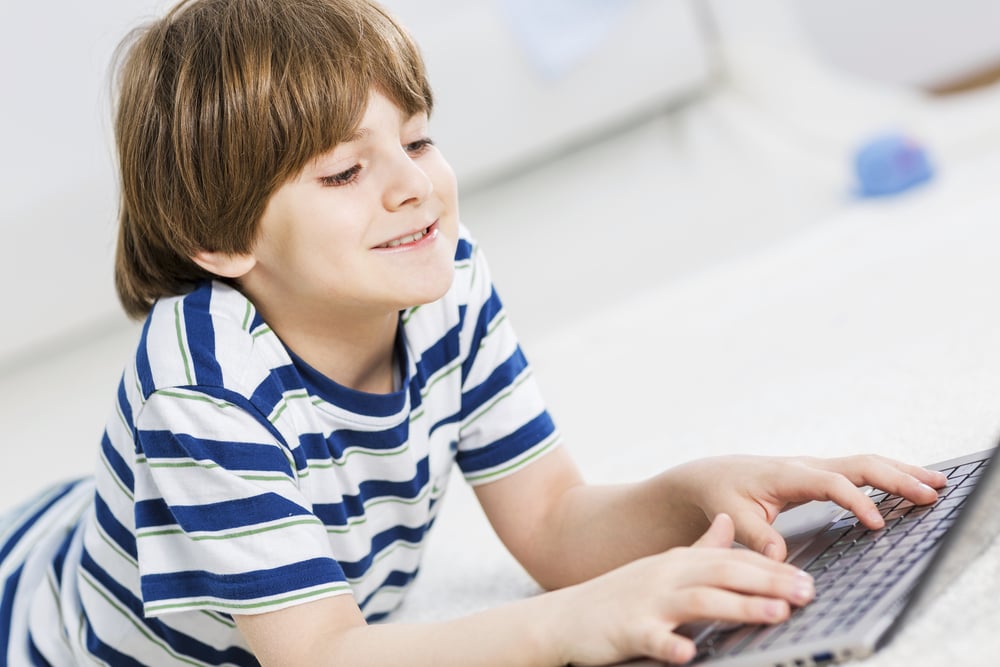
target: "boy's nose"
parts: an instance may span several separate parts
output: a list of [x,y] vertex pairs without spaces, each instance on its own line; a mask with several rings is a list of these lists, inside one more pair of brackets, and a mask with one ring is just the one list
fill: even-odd
[[391,179],[386,189],[384,197],[384,205],[389,210],[395,210],[411,204],[418,204],[425,200],[434,189],[431,180],[425,171],[418,166],[411,157],[403,152],[394,164]]

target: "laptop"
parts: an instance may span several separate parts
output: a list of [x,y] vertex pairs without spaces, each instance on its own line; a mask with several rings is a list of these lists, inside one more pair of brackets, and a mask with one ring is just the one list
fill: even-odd
[[[881,491],[870,494],[886,520],[885,528],[875,531],[864,528],[851,513],[841,511],[818,527],[789,539],[789,561],[808,572],[815,578],[816,595],[812,603],[794,611],[789,620],[777,625],[690,624],[679,629],[695,640],[699,652],[693,663],[722,667],[813,667],[866,657],[885,644],[907,620],[919,614],[973,560],[982,553],[1000,531],[1000,513],[994,511],[1000,501],[1000,466],[989,466],[995,448],[928,466],[948,474],[948,482],[934,505],[919,506]],[[643,660],[627,663],[632,667],[662,665],[657,661]],[[820,511],[829,504],[815,504]]]

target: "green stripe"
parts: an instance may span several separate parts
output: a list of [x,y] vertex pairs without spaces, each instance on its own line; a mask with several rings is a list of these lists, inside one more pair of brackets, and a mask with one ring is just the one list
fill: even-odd
[[349,458],[355,454],[378,458],[384,458],[397,456],[406,452],[411,448],[408,442],[397,450],[386,451],[357,448],[351,448],[345,452],[340,459],[320,460],[311,460],[308,462],[309,468],[320,469],[330,469],[334,467],[343,467]]
[[153,393],[177,399],[205,402],[216,406],[223,409],[227,408],[238,407],[230,402],[195,393],[177,391],[173,390],[161,389]]
[[507,319],[507,315],[505,309],[495,317],[488,327],[484,339],[490,335]]
[[349,533],[351,529],[364,524],[367,523],[367,516],[363,516],[357,519],[349,521],[345,526],[327,526],[326,530],[328,534],[334,534],[341,535]]
[[103,464],[109,473],[114,482],[127,498],[130,502],[134,502],[134,496],[121,481],[117,474],[112,468],[109,462],[102,452],[100,457]]
[[203,534],[195,535],[187,533],[181,528],[170,528],[159,530],[141,531],[137,532],[137,539],[143,538],[182,534],[192,541],[221,540],[227,540],[256,535],[301,525],[311,525],[325,526],[320,520],[314,517],[303,518],[263,527],[222,534]]
[[[220,464],[214,462],[190,460],[166,462],[162,461],[156,462],[147,462],[148,467],[155,469],[171,469],[200,468],[205,470],[224,469]],[[268,474],[258,473],[241,473],[233,471],[229,471],[241,479],[248,481],[277,482],[287,482],[291,479],[287,474],[279,473]]]
[[146,606],[147,613],[152,613],[174,609],[217,608],[236,610],[250,610],[279,605],[289,602],[293,602],[323,596],[329,593],[351,592],[350,586],[346,583],[341,583],[310,592],[300,593],[257,603],[243,603],[205,600],[196,602],[186,602],[166,604],[151,604]]
[[282,414],[288,407],[290,400],[301,399],[309,400],[311,395],[305,390],[294,392],[288,392],[282,395],[282,400],[277,404],[268,417],[269,422],[275,424]]
[[408,323],[413,316],[422,306],[418,305],[407,310],[401,317],[401,321],[404,325]]
[[460,359],[451,366],[441,370],[431,378],[427,385],[422,389],[421,394],[422,398],[426,398],[429,394],[433,386],[456,371],[461,369],[462,364]]
[[236,629],[237,627],[236,623],[229,621],[217,613],[210,611],[203,610],[199,612],[204,615],[222,625],[228,628],[232,629]]
[[469,483],[475,483],[497,477],[506,473],[517,469],[540,456],[551,449],[559,440],[558,434],[554,434],[550,439],[528,455],[523,458],[517,460],[502,468],[493,470],[476,475],[471,475],[465,477]]
[[79,572],[88,585],[110,605],[114,608],[125,618],[150,642],[162,649],[173,658],[187,664],[200,666],[207,665],[207,663],[196,661],[186,656],[181,655],[177,653],[168,645],[164,643],[157,637],[150,633],[144,625],[137,622],[127,610],[121,606],[119,602],[108,594],[92,579],[91,575],[84,570],[80,569]]
[[496,396],[492,402],[486,405],[477,413],[472,416],[462,424],[459,434],[472,424],[487,414],[503,400],[511,396],[518,387],[526,381],[532,374],[530,369],[525,372],[511,385],[502,393]]
[[[404,499],[397,497],[390,497],[364,503],[363,506],[366,512],[371,508],[386,504],[416,505],[423,501],[431,491],[431,486],[426,486],[419,496],[412,499]],[[350,521],[344,526],[333,526],[327,525],[326,529],[328,533],[337,534],[348,534],[352,528],[365,524],[367,521],[367,514]]]
[[98,521],[98,533],[102,540],[116,553],[130,564],[133,566],[138,566],[138,561],[130,555],[122,550],[106,533],[100,526]]
[[474,284],[477,276],[478,268],[479,264],[475,261],[480,252],[480,247],[478,244],[473,247],[473,253],[468,261],[472,265],[473,269],[472,275],[471,275],[469,280],[470,284]]
[[[418,551],[422,548],[420,544],[415,545],[405,541],[397,541],[379,553],[373,560],[373,565],[379,562],[401,548],[413,551]],[[362,583],[367,575],[371,573],[371,567],[364,576],[357,578],[348,578],[348,582],[354,585]]]
[[192,375],[192,370],[190,366],[190,360],[186,348],[184,339],[180,306],[181,302],[177,301],[174,306],[175,322],[175,326],[178,345],[184,364],[188,384],[195,384]]
[[121,409],[120,402],[117,400],[115,400],[115,410],[122,424],[125,428],[126,432],[131,432],[132,428],[129,424],[124,414]]
[[248,298],[246,302],[246,306],[244,318],[242,325],[242,330],[249,332],[249,327],[251,322],[252,316],[252,305]]
[[253,338],[258,338],[267,334],[271,332],[271,328],[267,325],[263,325],[251,334]]

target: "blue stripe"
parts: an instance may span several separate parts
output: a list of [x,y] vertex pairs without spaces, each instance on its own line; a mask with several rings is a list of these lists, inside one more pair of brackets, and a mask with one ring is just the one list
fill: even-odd
[[[63,574],[66,569],[66,557],[77,533],[80,531],[82,524],[78,523],[72,529],[67,532],[58,549],[52,557],[51,566],[56,581],[57,587],[61,588]],[[75,564],[71,564],[69,574],[72,578],[72,569]]]
[[255,389],[253,393],[249,398],[249,402],[266,417],[272,413],[275,407],[284,400],[283,391],[288,388],[297,388],[303,386],[296,370],[290,365],[272,368],[269,374]]
[[[21,526],[17,529],[0,549],[0,562],[4,561],[17,544],[38,520],[44,515],[56,504],[74,489],[82,480],[76,480],[67,484],[47,502],[43,506],[28,517],[21,520]],[[46,491],[44,495],[50,492]]]
[[363,516],[365,512],[365,503],[380,498],[395,498],[403,500],[413,500],[422,493],[429,481],[429,458],[425,456],[416,465],[416,472],[412,479],[404,481],[369,480],[362,482],[357,495],[344,495],[340,503],[317,503],[313,505],[313,512],[326,526],[345,526],[351,518]]
[[[409,572],[394,570],[387,575],[377,588],[362,601],[360,602],[359,607],[363,610],[380,591],[386,586],[405,587],[415,578],[417,571]],[[370,616],[366,616],[366,620],[370,623],[374,622],[387,616],[389,612],[374,614]]]
[[[232,646],[225,649],[217,649],[171,627],[158,618],[144,618],[142,601],[112,577],[85,551],[81,559],[81,567],[97,581],[112,597],[129,611],[133,620],[148,629],[150,633],[162,640],[179,653],[213,665],[230,664],[257,664],[252,655],[240,647]],[[94,635],[91,629],[87,639],[88,648],[96,655],[103,657],[114,665],[134,663],[128,662],[119,662],[117,657],[123,655]],[[144,595],[146,590],[143,586]]]
[[162,498],[136,502],[136,528],[140,529],[178,525],[186,532],[214,532],[260,524],[296,516],[312,516],[307,509],[275,493],[264,493],[255,496],[200,505],[179,505],[169,506]]
[[299,436],[299,446],[296,453],[301,453],[303,457],[315,461],[322,461],[342,458],[348,449],[358,449],[372,452],[389,451],[406,444],[409,438],[409,422],[405,421],[390,429],[383,431],[357,431],[344,429],[332,432],[328,438],[319,433],[304,433]]
[[147,603],[185,598],[215,597],[223,600],[248,601],[302,590],[306,588],[345,581],[344,574],[336,561],[330,558],[315,558],[273,568],[244,572],[236,574],[220,574],[199,570],[143,575],[141,582],[143,596]]
[[131,430],[134,440],[134,425],[132,407],[128,397],[125,382],[125,376],[123,372],[122,378],[119,383],[117,390],[117,403],[126,423]]
[[265,379],[255,392],[254,396],[249,399],[243,395],[225,387],[217,386],[200,386],[195,389],[204,395],[230,404],[236,407],[241,408],[254,417],[258,424],[274,437],[275,441],[284,445],[288,444],[279,430],[268,419],[276,404],[282,400],[281,392],[285,387],[271,387],[270,393],[277,397],[273,402],[259,402],[255,399],[262,386],[270,384],[272,379]]
[[278,445],[201,439],[187,434],[178,434],[163,430],[140,432],[142,450],[150,463],[154,463],[159,459],[192,459],[196,461],[212,461],[227,470],[283,473],[291,478],[292,472],[288,460],[283,449]]
[[477,386],[465,391],[462,397],[462,419],[467,418],[504,391],[510,388],[513,383],[529,365],[519,346],[509,357],[495,368],[487,379]]
[[129,492],[134,494],[134,476],[132,470],[114,447],[106,431],[104,432],[101,442],[101,446],[102,452],[117,479]]
[[372,548],[366,556],[356,561],[350,562],[340,561],[340,565],[346,577],[350,579],[360,579],[372,566],[375,559],[382,551],[396,542],[402,541],[418,547],[423,540],[426,530],[424,525],[417,527],[395,526],[374,536],[372,540]]
[[436,373],[449,365],[460,356],[461,351],[460,340],[461,323],[454,326],[431,346],[421,352],[415,365],[417,369],[413,382],[422,390],[430,379]]
[[395,449],[405,444],[409,436],[409,421],[405,420],[390,429],[378,431],[339,430],[332,432],[328,440],[329,448],[328,457],[331,453],[334,457],[340,457],[348,448],[359,448],[374,451],[383,451]]
[[462,417],[460,411],[445,417],[434,423],[429,429],[428,434],[432,435],[440,428],[458,422],[460,422]]
[[29,630],[28,645],[29,655],[31,663],[34,667],[54,667],[44,656],[40,651],[37,646],[32,635]]
[[475,363],[482,340],[486,335],[490,325],[494,319],[502,311],[503,306],[495,289],[491,287],[491,295],[482,305],[478,315],[476,325],[473,331],[473,338],[469,350],[469,354],[463,363],[462,377],[464,382],[468,377],[472,367]]
[[257,310],[253,307],[253,315],[252,320],[250,326],[250,332],[255,331],[262,326],[267,325],[263,318]]
[[94,632],[90,624],[87,624],[86,646],[89,653],[102,660],[107,664],[116,667],[147,667],[149,666],[125,654],[120,652],[103,642]]
[[23,565],[15,570],[4,582],[2,598],[0,596],[0,660],[0,665],[6,665],[9,647],[10,635],[10,629],[12,621],[12,611],[15,597],[23,570]]
[[457,245],[454,259],[457,261],[463,261],[471,258],[474,247],[470,240],[463,238],[459,238]]
[[215,350],[215,332],[210,307],[213,283],[205,282],[183,299],[183,307],[185,327],[185,334],[195,376],[195,384],[214,386],[221,386],[223,382],[222,373]]
[[303,387],[311,394],[319,397],[332,404],[355,413],[376,417],[387,417],[400,413],[406,406],[406,391],[398,391],[385,394],[377,394],[360,391],[339,384],[308,364],[290,350],[286,350],[293,362],[293,366],[274,369],[274,373],[280,373],[282,385],[288,387]]
[[138,559],[137,547],[134,535],[117,520],[100,494],[95,494],[95,511],[98,524],[115,544],[134,559]]
[[156,389],[155,383],[153,377],[150,360],[148,354],[148,348],[149,342],[148,337],[152,319],[152,315],[155,310],[155,304],[154,308],[147,317],[143,325],[139,342],[137,348],[135,361],[137,377],[138,377],[144,398],[148,398]]
[[505,463],[533,447],[547,438],[555,431],[555,427],[549,414],[544,411],[509,435],[490,444],[470,451],[459,451],[456,456],[456,461],[463,472],[467,474],[486,469]]

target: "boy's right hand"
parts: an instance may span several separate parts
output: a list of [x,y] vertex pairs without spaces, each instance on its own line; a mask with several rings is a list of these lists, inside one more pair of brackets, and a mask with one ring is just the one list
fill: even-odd
[[729,515],[719,514],[705,534],[690,547],[677,548],[638,560],[592,580],[554,593],[564,597],[566,613],[562,637],[567,648],[566,662],[578,665],[604,665],[639,656],[645,656],[672,663],[685,663],[694,657],[696,649],[692,640],[674,632],[683,623],[706,620],[759,624],[777,623],[788,618],[791,606],[800,606],[810,601],[814,594],[813,579],[793,566],[776,562],[749,550],[732,548],[735,527]]

